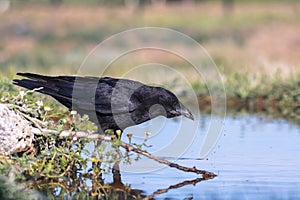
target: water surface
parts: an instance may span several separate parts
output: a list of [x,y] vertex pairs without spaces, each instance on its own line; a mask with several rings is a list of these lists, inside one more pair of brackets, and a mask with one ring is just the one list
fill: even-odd
[[[150,195],[160,189],[165,189],[171,186],[167,192],[154,197],[157,199],[182,199],[187,198],[200,199],[293,199],[300,198],[300,126],[289,122],[283,119],[273,119],[263,116],[257,115],[239,114],[235,116],[227,116],[225,122],[223,131],[219,141],[211,153],[203,160],[199,160],[199,151],[209,125],[210,117],[205,115],[200,116],[201,122],[198,132],[185,152],[180,158],[173,157],[171,150],[166,152],[158,151],[165,148],[174,139],[172,134],[180,121],[167,120],[166,125],[158,134],[151,137],[147,143],[154,146],[148,149],[159,156],[163,156],[182,165],[191,167],[196,166],[197,168],[213,172],[218,175],[213,179],[199,182],[194,185],[190,184],[176,189],[172,189],[173,186],[184,181],[191,180],[202,177],[191,173],[182,172],[172,168],[161,166],[157,168],[153,168],[154,162],[144,160],[135,162],[130,166],[124,165],[120,165],[122,179],[122,183],[130,185],[134,189],[142,190],[144,195]],[[109,182],[112,181],[111,175],[106,175],[105,180]],[[142,140],[142,136],[136,138],[136,140]],[[191,136],[187,132],[187,138]],[[128,131],[134,131],[133,128]]]

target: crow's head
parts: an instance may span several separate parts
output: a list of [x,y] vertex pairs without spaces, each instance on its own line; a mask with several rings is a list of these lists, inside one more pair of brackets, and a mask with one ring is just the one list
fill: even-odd
[[167,117],[167,118],[171,118],[176,117],[182,115],[192,120],[194,120],[194,118],[192,114],[179,100],[173,93],[163,88],[162,87],[160,92],[159,99],[159,104],[164,107]]

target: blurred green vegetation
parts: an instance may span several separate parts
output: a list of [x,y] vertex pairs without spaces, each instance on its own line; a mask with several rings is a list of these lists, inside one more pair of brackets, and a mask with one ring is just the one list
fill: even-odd
[[[259,1],[261,4],[236,1],[236,6],[230,15],[223,14],[219,5],[221,1],[202,1],[193,8],[189,6],[167,6],[160,8],[150,6],[138,12],[125,8],[114,8],[99,6],[89,6],[86,2],[79,7],[73,5],[74,1],[62,1],[67,5],[60,7],[52,7],[43,2],[50,2],[45,0],[38,3],[34,1],[15,1],[18,6],[14,7],[14,0],[11,10],[2,13],[0,29],[1,36],[0,43],[1,60],[0,67],[2,74],[7,73],[8,69],[29,71],[65,73],[69,72],[74,73],[90,50],[103,40],[114,34],[131,28],[147,26],[156,26],[174,29],[187,34],[204,46],[220,68],[226,68],[223,72],[225,74],[242,69],[247,72],[252,72],[258,69],[260,64],[250,54],[256,49],[248,49],[248,40],[259,30],[275,25],[280,29],[286,29],[286,25],[298,27],[300,19],[299,6],[296,1]],[[282,55],[284,60],[289,60],[288,55]],[[90,2],[99,3],[104,1],[90,0]],[[271,46],[265,51],[274,51]],[[299,69],[299,62],[295,66]],[[73,12],[77,14],[72,17]],[[265,32],[269,34],[273,32]]]

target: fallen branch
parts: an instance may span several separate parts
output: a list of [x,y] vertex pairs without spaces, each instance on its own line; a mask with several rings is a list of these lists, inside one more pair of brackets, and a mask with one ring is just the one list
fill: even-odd
[[[179,170],[187,172],[190,172],[203,175],[203,178],[208,179],[214,178],[216,176],[214,173],[203,170],[198,170],[195,166],[191,168],[189,167],[185,167],[180,165],[157,157],[149,153],[124,142],[123,143],[122,141],[120,146],[129,151],[136,152],[134,153],[140,154],[156,161],[160,163]],[[59,136],[62,137],[69,137],[69,136],[81,138],[95,139],[99,139],[105,141],[111,141],[111,137],[110,136],[96,133],[91,134],[84,132],[62,131]]]

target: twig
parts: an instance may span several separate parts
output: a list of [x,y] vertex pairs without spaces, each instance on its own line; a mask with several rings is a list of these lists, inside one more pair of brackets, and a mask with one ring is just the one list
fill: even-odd
[[[138,154],[140,154],[156,161],[160,163],[179,170],[187,172],[190,172],[198,174],[202,174],[204,179],[211,179],[215,177],[216,176],[214,173],[203,170],[198,170],[195,166],[191,168],[189,167],[185,167],[180,165],[157,157],[147,152],[140,149],[136,148],[129,144],[122,141],[120,146],[127,150],[128,151],[132,151]],[[111,137],[106,135],[95,133],[91,134],[84,132],[83,132],[82,132],[63,131],[62,133],[61,131],[60,137],[66,137],[71,136],[81,138],[98,139],[106,141],[111,141]]]

